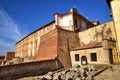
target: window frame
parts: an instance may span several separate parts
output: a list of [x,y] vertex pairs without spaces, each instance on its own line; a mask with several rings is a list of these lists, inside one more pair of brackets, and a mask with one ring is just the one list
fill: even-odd
[[97,62],[97,53],[96,52],[92,52],[91,54],[90,52],[91,61],[96,62]]
[[79,54],[75,54],[75,61],[80,61],[80,59]]

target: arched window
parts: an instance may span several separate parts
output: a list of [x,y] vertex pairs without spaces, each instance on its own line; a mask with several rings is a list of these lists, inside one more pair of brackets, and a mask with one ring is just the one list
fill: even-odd
[[82,56],[81,59],[81,64],[87,64],[87,57],[86,56]]

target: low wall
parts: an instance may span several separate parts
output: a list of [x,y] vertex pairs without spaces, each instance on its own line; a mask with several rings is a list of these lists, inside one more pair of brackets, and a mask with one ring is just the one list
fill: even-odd
[[0,66],[0,80],[13,80],[24,77],[29,76],[33,76],[42,75],[50,71],[52,71],[62,68],[57,65],[59,65],[59,61],[57,60],[45,60],[47,61],[42,61],[32,62],[26,63],[16,64],[12,65]]

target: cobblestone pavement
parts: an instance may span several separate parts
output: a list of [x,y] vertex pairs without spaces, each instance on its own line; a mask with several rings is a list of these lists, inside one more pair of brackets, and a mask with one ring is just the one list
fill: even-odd
[[113,67],[106,70],[98,75],[94,77],[94,80],[120,80],[120,65],[114,65]]

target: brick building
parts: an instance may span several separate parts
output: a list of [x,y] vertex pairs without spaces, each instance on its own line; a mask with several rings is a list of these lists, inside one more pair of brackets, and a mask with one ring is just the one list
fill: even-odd
[[6,65],[13,64],[14,63],[13,59],[15,58],[15,52],[7,52],[5,56],[0,56],[0,65]]
[[33,61],[41,61],[45,60],[58,59],[61,64],[65,67],[71,67],[71,65],[75,65],[76,63],[81,64],[89,63],[90,64],[104,64],[117,63],[118,59],[116,55],[116,39],[114,25],[113,21],[108,22],[103,24],[99,24],[99,21],[97,21],[93,23],[88,20],[80,14],[79,13],[76,8],[72,8],[69,13],[65,14],[60,14],[58,13],[54,14],[55,18],[55,20],[44,26],[33,32],[29,34],[25,37],[16,43],[16,50],[15,57],[24,59],[24,62]]
[[6,56],[0,56],[0,66],[3,61],[4,61],[5,57]]
[[12,60],[15,56],[15,52],[7,52],[5,56],[5,61]]

